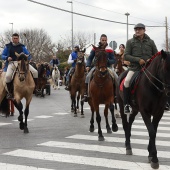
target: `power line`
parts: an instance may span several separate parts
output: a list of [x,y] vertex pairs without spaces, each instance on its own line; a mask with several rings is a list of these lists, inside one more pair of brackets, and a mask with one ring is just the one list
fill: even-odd
[[[94,19],[103,21],[115,23],[120,24],[126,24],[128,23],[115,21],[101,18],[91,16],[75,12],[74,12],[60,8],[56,7],[46,4],[31,0],[27,0],[29,1],[40,5],[55,9],[66,12],[81,16]],[[166,27],[164,26],[145,26],[148,27]],[[129,24],[127,25],[136,25],[134,24]]]
[[[116,12],[112,10],[105,9],[100,7],[91,5],[84,3],[74,0],[73,1],[87,6],[88,6],[96,8],[110,12],[115,13],[120,15],[124,15],[124,14]],[[162,24],[162,23],[149,20],[144,19],[142,18],[134,17],[130,15],[130,17],[131,17],[144,20],[157,23]]]

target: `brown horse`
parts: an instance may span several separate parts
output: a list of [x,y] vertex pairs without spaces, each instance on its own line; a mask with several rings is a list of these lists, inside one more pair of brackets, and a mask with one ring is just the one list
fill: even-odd
[[[75,112],[74,113],[74,117],[77,117],[77,111],[79,108],[79,101],[81,96],[81,100],[83,98],[85,89],[85,67],[84,56],[85,50],[82,51],[79,51],[78,53],[78,57],[76,62],[75,71],[71,78],[71,80],[70,87],[71,85],[70,95],[72,103],[71,104],[71,111]],[[85,102],[81,101],[81,117],[84,117],[84,113],[83,108],[84,103]],[[77,97],[77,101],[76,99]]]
[[114,104],[113,106],[114,98],[114,89],[113,80],[107,68],[107,64],[108,60],[107,54],[104,47],[99,48],[94,46],[93,47],[95,50],[96,63],[95,67],[96,67],[91,80],[89,84],[89,96],[90,98],[88,102],[91,108],[91,112],[92,112],[90,123],[91,123],[90,128],[90,132],[93,132],[94,130],[94,112],[96,112],[96,119],[98,126],[98,135],[99,133],[98,139],[101,141],[105,140],[104,139],[102,132],[100,123],[101,121],[101,117],[99,111],[99,105],[101,104],[105,104],[104,113],[106,124],[107,133],[112,133],[109,123],[108,118],[108,109],[109,107],[112,115],[112,129],[113,131],[117,131],[118,129],[114,115]]
[[123,54],[119,55],[121,54],[118,54],[114,53],[114,54],[116,61],[114,65],[114,68],[118,76],[123,72],[126,70],[123,68],[123,56],[122,58]]
[[[20,121],[20,129],[25,131],[23,132],[25,133],[29,133],[29,131],[27,125],[27,120],[29,112],[29,106],[32,99],[32,96],[35,85],[33,78],[29,70],[28,56],[23,53],[20,54],[16,53],[15,54],[17,57],[18,67],[17,65],[16,70],[13,81],[14,95],[14,101],[13,101],[16,108],[18,109],[19,113],[18,121]],[[0,88],[0,104],[4,98],[5,101],[5,99],[6,94],[5,85],[5,73],[4,73],[1,78],[0,84],[2,88]],[[26,101],[24,113],[25,117],[25,122],[23,122],[23,106],[21,102],[21,101],[24,97]],[[9,105],[6,110],[7,117],[9,114]],[[9,104],[8,100],[6,100],[7,101],[5,106],[7,106]]]

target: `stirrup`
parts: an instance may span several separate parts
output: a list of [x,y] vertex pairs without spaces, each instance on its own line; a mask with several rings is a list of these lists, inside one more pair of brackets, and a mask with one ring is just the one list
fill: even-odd
[[14,100],[13,95],[10,93],[8,93],[6,97],[6,99]]
[[65,90],[70,91],[70,89],[68,85],[67,87],[66,85]]
[[129,110],[130,105],[126,104],[124,108],[124,113],[127,114],[125,113],[130,113],[130,108]]
[[81,101],[84,102],[88,102],[89,98],[87,95],[84,95],[84,96]]

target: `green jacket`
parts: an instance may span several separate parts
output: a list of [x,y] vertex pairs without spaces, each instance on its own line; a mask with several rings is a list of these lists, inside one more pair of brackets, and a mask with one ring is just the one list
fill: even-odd
[[135,71],[139,71],[141,68],[140,63],[139,65],[139,60],[142,59],[146,61],[150,58],[155,54],[158,52],[157,48],[153,40],[146,34],[145,34],[143,39],[141,40],[143,41],[139,40],[134,34],[133,38],[128,40],[126,44],[125,54],[124,55],[124,59],[130,62],[129,70]]

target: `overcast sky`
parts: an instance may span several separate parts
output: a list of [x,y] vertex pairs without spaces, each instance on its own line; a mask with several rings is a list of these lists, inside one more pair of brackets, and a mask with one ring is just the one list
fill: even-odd
[[[127,23],[127,17],[125,14],[127,11],[130,14],[128,18],[129,20],[129,24],[136,24],[140,22],[148,26],[165,26],[165,16],[169,17],[167,22],[170,23],[170,2],[167,0],[103,0],[73,0],[73,11],[77,13],[109,20],[118,22]],[[60,39],[66,35],[71,35],[71,13],[69,13],[36,4],[26,0],[0,0],[0,20],[1,24],[0,29],[0,33],[3,34],[7,30],[12,30],[12,22],[14,31],[28,28],[35,29],[33,28],[43,29],[47,32],[54,42],[56,42]],[[122,43],[126,45],[127,35],[127,24],[119,24],[112,22],[103,21],[97,20],[91,18],[80,16],[74,14],[73,18],[73,22],[74,32],[84,32],[92,35],[93,36],[96,32],[96,42],[99,42],[100,35],[104,33],[108,36],[108,42],[112,41],[116,41],[118,45]],[[165,27],[146,27],[146,32],[155,42],[159,51],[162,49],[162,46],[165,41]],[[35,1],[53,6],[59,8],[71,11],[71,4],[66,2],[68,0],[35,0]],[[132,38],[134,31],[133,26],[129,25],[129,38]]]

